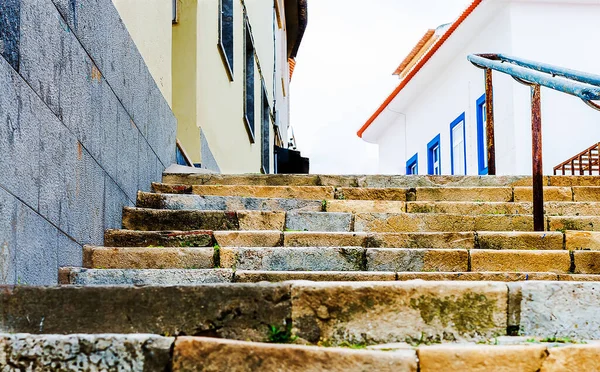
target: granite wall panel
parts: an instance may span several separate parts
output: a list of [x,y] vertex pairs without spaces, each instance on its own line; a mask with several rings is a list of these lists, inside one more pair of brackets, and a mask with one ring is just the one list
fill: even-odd
[[122,207],[134,205],[138,189],[149,190],[151,182],[160,181],[162,171],[175,160],[176,120],[148,70],[111,0],[3,0],[0,6],[0,284],[56,284],[58,268],[64,266],[81,266],[83,244],[103,244],[104,229],[121,227]]

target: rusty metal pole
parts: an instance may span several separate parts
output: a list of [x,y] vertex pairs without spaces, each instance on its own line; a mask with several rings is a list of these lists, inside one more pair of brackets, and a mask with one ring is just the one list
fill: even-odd
[[495,148],[494,119],[493,96],[493,91],[492,70],[486,67],[485,72],[485,82],[486,104],[486,140],[487,148],[488,170],[488,175],[496,175]]
[[542,151],[541,111],[541,90],[540,85],[532,85],[531,90],[532,129],[532,157],[533,179],[533,213],[534,231],[545,231],[544,214],[543,178]]

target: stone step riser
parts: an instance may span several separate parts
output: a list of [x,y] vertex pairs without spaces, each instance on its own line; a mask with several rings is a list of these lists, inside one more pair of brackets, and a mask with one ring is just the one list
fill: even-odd
[[351,231],[353,215],[348,213],[300,212],[245,211],[221,211],[165,210],[134,208],[126,207],[123,211],[123,229],[144,231],[179,230],[187,231],[198,230],[269,230],[347,232]]
[[[192,186],[163,184],[153,183],[152,188],[155,193],[170,194],[192,194],[200,196],[210,196],[252,198],[274,198],[320,200],[360,200],[383,201],[430,201],[481,202],[532,202],[533,188],[524,186],[486,187],[430,187],[402,188],[346,187],[314,186],[252,186],[208,185]],[[544,187],[544,200],[548,202],[600,202],[600,186],[552,187]]]
[[585,274],[600,274],[600,251],[530,250],[432,249],[382,248],[343,247],[307,247],[303,248],[269,247],[242,248],[222,247],[217,249],[209,248],[110,248],[85,246],[83,267],[99,269],[207,269],[219,267],[238,270],[277,271],[359,271],[392,272],[542,272]]
[[180,210],[211,210],[216,211],[221,210],[225,211],[244,210],[275,211],[311,211],[316,212],[323,211],[324,202],[317,200],[290,199],[249,198],[239,197],[204,196],[194,195],[162,194],[138,192],[136,207],[142,208]]
[[[213,175],[201,174],[195,175],[163,174],[163,182],[167,184],[206,185],[238,185],[261,186],[323,186],[346,187],[403,187],[407,188],[420,187],[460,186],[464,187],[513,186],[532,186],[532,180],[530,176],[423,176],[415,175],[405,176],[359,175],[334,176],[328,175]],[[544,186],[600,186],[600,179],[596,176],[544,176]]]
[[600,287],[595,283],[540,281],[529,281],[512,283],[476,282],[407,281],[403,282],[290,282],[275,284],[208,284],[195,286],[139,287],[30,287],[24,286],[0,288],[0,303],[4,312],[0,322],[0,332],[19,333],[134,333],[211,335],[215,337],[266,342],[273,334],[271,326],[279,328],[288,325],[294,334],[310,343],[325,342],[332,345],[348,342],[356,344],[367,343],[459,341],[488,340],[511,332],[519,332],[525,336],[546,336],[600,339],[600,333],[596,314],[600,303]]
[[151,231],[107,230],[105,234],[105,245],[111,247],[213,247],[217,245],[225,247],[322,247],[358,246],[366,248],[424,248],[447,249],[489,249],[500,250],[507,249],[530,250],[600,250],[600,233],[576,231],[556,232],[489,232],[433,233],[346,233],[259,231],[191,231],[167,231],[161,232]]
[[[532,216],[518,215],[482,215],[478,216],[426,213],[361,213],[307,212],[223,211],[200,211],[182,210],[178,211],[134,208],[126,207],[123,211],[123,229],[147,231],[181,230],[185,231],[202,230],[239,230],[243,231],[256,230],[345,232],[450,232],[473,231],[533,231]],[[600,230],[600,216],[564,217],[552,217],[547,217],[547,231],[563,231],[570,230],[593,231]]]
[[218,266],[218,251],[211,247],[207,248],[164,248],[160,247],[154,248],[110,248],[85,246],[83,254],[83,268],[110,269],[211,269]]
[[597,371],[600,354],[600,345],[593,341],[589,344],[566,344],[538,341],[534,338],[502,337],[495,339],[510,342],[514,338],[522,341],[497,345],[451,344],[412,347],[401,343],[369,346],[348,344],[343,348],[294,345],[227,340],[203,337],[164,337],[149,335],[64,335],[0,334],[0,364],[20,370],[42,370],[44,366],[52,365],[56,369],[79,370],[83,367],[89,370],[104,369],[118,365],[118,369],[153,371],[187,371],[194,370],[227,371],[231,370],[252,371],[259,365],[262,372],[287,371],[293,372],[318,371],[346,372],[371,370],[384,372],[445,371],[458,371],[473,372],[485,370],[496,371],[532,371],[561,372],[567,370],[586,371]]
[[303,271],[267,271],[220,269],[203,270],[193,269],[99,269],[61,268],[59,275],[59,283],[63,285],[97,285],[179,286],[198,285],[212,283],[236,283],[281,282],[302,280],[322,282],[386,281],[401,281],[416,280],[439,281],[488,281],[513,282],[537,280],[550,281],[600,281],[600,275],[585,275],[526,272],[511,273],[505,272],[455,272],[451,273],[417,272],[376,272],[354,271],[335,272]]
[[[180,210],[195,210],[226,211],[243,210],[276,211],[297,211],[357,213],[436,213],[473,215],[492,214],[513,215],[518,214],[523,215],[532,214],[532,203],[528,202],[429,202],[425,201],[413,202],[374,200],[320,200],[255,198],[243,197],[206,196],[178,194],[163,194],[139,192],[137,199],[137,207],[142,208]],[[562,202],[545,202],[545,214],[553,216],[595,216],[600,215],[600,203],[592,202],[579,202],[566,201]]]

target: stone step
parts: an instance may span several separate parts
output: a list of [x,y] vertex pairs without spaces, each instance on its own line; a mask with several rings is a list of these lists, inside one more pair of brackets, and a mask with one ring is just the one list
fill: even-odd
[[350,271],[271,271],[249,270],[215,269],[91,269],[66,267],[59,270],[59,284],[66,285],[97,285],[173,286],[196,285],[208,283],[245,283],[299,281],[328,281],[335,282],[358,281],[401,281],[416,280],[439,281],[486,281],[515,282],[532,280],[559,281],[600,281],[600,275],[566,274],[561,274],[546,272],[382,272]]
[[[454,186],[531,186],[533,179],[529,176],[441,176],[419,175],[402,176],[372,175],[264,175],[252,174],[231,175],[213,174],[170,174],[164,173],[163,182],[169,184],[202,185],[243,185],[266,186],[324,186],[347,187],[415,187]],[[544,176],[544,186],[600,186],[600,176]]]
[[151,231],[174,230],[190,231],[195,230],[283,230],[286,222],[286,212],[246,211],[214,211],[162,210],[126,207],[123,210],[123,228],[131,230]]
[[[529,185],[532,177],[524,176],[499,176],[495,177],[481,176],[419,176],[415,175],[407,176],[359,175],[269,175],[247,174],[236,175],[208,174],[165,174],[163,176],[163,182],[167,184],[206,185],[240,185],[263,186],[323,186],[346,187],[406,187],[429,186],[484,186]],[[586,185],[595,180],[591,179]]]
[[190,231],[195,230],[257,230],[322,231],[328,232],[343,231],[352,231],[352,214],[348,213],[320,212],[295,212],[261,211],[206,211],[184,210],[163,210],[125,207],[123,211],[123,229],[147,231],[176,230]]
[[[530,215],[534,212],[532,203],[526,202],[408,202],[406,205],[406,212],[411,213],[444,213],[449,214],[480,215],[491,214],[508,215],[513,214]],[[544,205],[544,213],[549,216],[595,216],[600,215],[600,203],[596,202],[546,202]]]
[[217,245],[224,247],[322,247],[357,246],[368,248],[431,248],[444,249],[449,248],[478,249],[561,250],[565,248],[572,250],[600,250],[600,233],[592,232],[566,231],[566,236],[561,232],[419,232],[393,233],[339,232],[248,231],[153,231],[107,230],[105,234],[105,246],[116,247],[211,247]]
[[[253,198],[271,198],[321,200],[359,200],[382,201],[420,201],[495,202],[532,202],[533,188],[529,186],[472,186],[418,187],[414,188],[398,187],[344,187],[322,186],[256,186],[234,185],[177,185],[154,183],[151,187],[155,193],[172,194],[193,194],[201,196],[211,196]],[[544,191],[544,200],[550,202],[600,202],[600,186],[545,186]]]
[[261,371],[332,371],[355,372],[371,370],[385,372],[448,371],[480,372],[485,371],[544,371],[548,372],[577,371],[597,371],[600,354],[600,344],[596,341],[552,337],[496,337],[481,344],[469,343],[446,343],[438,345],[423,345],[413,346],[404,342],[373,345],[346,342],[340,347],[311,346],[290,344],[292,337],[284,330],[273,331],[272,342],[254,342],[220,339],[209,337],[166,337],[144,334],[82,334],[62,335],[0,334],[0,365],[9,366],[16,370],[42,370],[51,364],[55,370],[107,370],[182,371],[198,370],[217,371],[254,371],[258,365]]
[[175,337],[164,337],[146,334],[74,334],[66,335],[4,334],[0,334],[0,365],[3,371],[164,371],[171,370],[172,350],[175,341]]
[[178,231],[146,231],[109,229],[105,231],[104,238],[104,245],[111,247],[150,247],[154,246],[175,247],[213,247],[215,243],[213,232],[204,230]]
[[364,271],[387,272],[551,272],[559,274],[600,274],[600,251],[531,250],[440,249],[384,248],[339,247],[221,247],[220,251],[220,267],[238,270],[267,271]]
[[265,281],[270,282],[279,282],[300,280],[315,281],[403,281],[416,280],[439,281],[487,281],[514,282],[531,280],[560,281],[600,281],[600,275],[586,275],[560,274],[544,272],[473,272],[364,272],[335,272],[265,271],[237,270],[234,276],[234,281],[240,283],[249,283]]
[[[490,214],[532,214],[532,202],[518,200],[514,202],[462,201],[424,201],[408,202],[389,200],[314,200],[299,199],[207,196],[181,194],[165,194],[138,192],[137,201],[137,207],[142,208],[180,210],[225,210],[229,211],[240,210],[283,211],[309,211],[316,212],[321,211],[351,213],[438,213],[475,215]],[[593,216],[600,215],[600,202],[572,202],[570,197],[567,201],[545,202],[545,214],[553,216]],[[552,200],[561,199],[557,197]]]
[[85,246],[83,252],[83,267],[93,269],[210,269],[216,267],[219,252],[215,253],[215,248],[174,248],[170,247],[142,248],[137,247],[127,248],[111,248],[103,247]]
[[142,192],[138,192],[136,206],[142,208],[181,210],[225,210],[229,211],[240,210],[283,211],[323,211],[325,204],[322,200],[258,198],[215,196],[207,196],[180,194],[162,194]]
[[472,231],[533,231],[533,220],[532,216],[522,215],[485,215],[473,216],[457,214],[421,213],[361,213],[355,215],[354,231],[359,232],[411,232],[415,231],[430,232],[449,232]]
[[253,371],[258,370],[268,372],[282,371],[297,372],[311,371],[356,372],[368,370],[386,372],[417,372],[417,367],[416,351],[412,350],[403,350],[395,352],[389,352],[373,350],[354,350],[350,348],[341,348],[259,343],[230,340],[221,340],[205,338],[179,337],[175,344],[173,356],[173,371],[205,370],[210,371]]
[[253,198],[278,198],[297,199],[320,200],[335,199],[335,188],[324,186],[249,186],[227,185],[200,185],[190,186],[152,183],[152,190],[157,193],[178,194],[193,194],[203,196],[240,197]]
[[291,271],[365,271],[365,265],[364,261],[366,250],[361,247],[293,248],[278,247],[274,248],[237,248],[225,247],[220,249],[220,265],[224,268],[231,268],[235,270]]
[[[346,231],[367,232],[416,232],[505,231],[533,231],[532,215],[480,215],[476,216],[456,214],[432,213],[361,213],[357,214],[328,212],[290,212],[264,211],[205,211],[183,210],[162,210],[126,207],[123,211],[123,228],[129,230],[152,231],[163,231],[180,230],[184,231],[203,230],[269,230],[342,232]],[[548,231],[559,231],[563,232],[567,230],[600,231],[600,216],[547,216]]]
[[141,286],[173,286],[196,285],[210,283],[228,283],[233,282],[233,270],[227,269],[96,269],[76,268],[66,267],[59,270],[59,284],[65,285],[94,286],[120,285]]
[[377,344],[397,342],[424,343],[451,341],[485,341],[510,333],[519,333],[527,337],[568,337],[580,339],[600,339],[600,330],[596,314],[600,303],[600,287],[595,282],[527,281],[510,283],[462,281],[410,281],[350,282],[310,282],[207,284],[188,286],[77,286],[43,287],[17,286],[0,288],[0,305],[3,315],[0,319],[0,332],[61,334],[78,333],[139,333],[207,335],[214,337],[265,342],[273,336],[273,329],[291,330],[289,335],[310,343],[345,344]]

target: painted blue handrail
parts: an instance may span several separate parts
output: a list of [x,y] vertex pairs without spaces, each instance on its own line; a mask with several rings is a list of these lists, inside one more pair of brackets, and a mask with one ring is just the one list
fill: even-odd
[[475,65],[481,68],[487,68],[505,73],[526,82],[543,86],[578,97],[585,101],[600,100],[600,76],[562,68],[549,65],[501,55],[497,54],[483,54],[481,55],[469,55],[468,60]]
[[498,60],[515,64],[519,66],[536,70],[541,72],[558,76],[588,84],[600,86],[600,75],[593,74],[581,71],[560,67],[555,66],[548,64],[533,61],[500,54],[494,55]]

